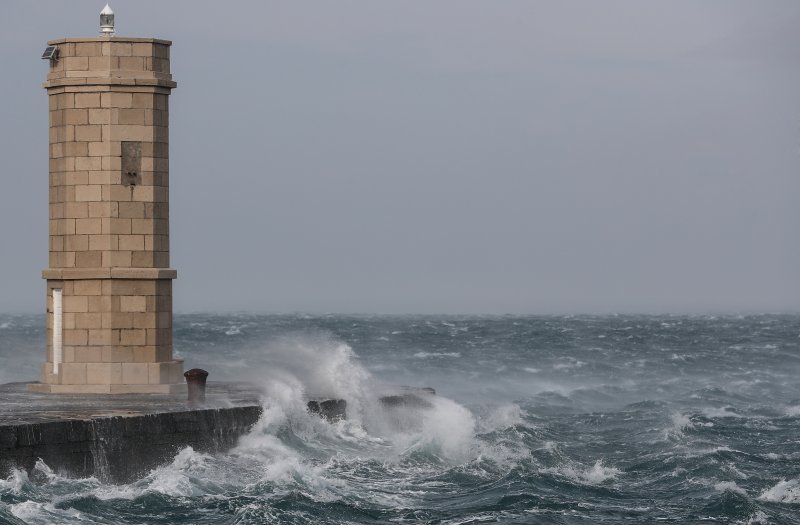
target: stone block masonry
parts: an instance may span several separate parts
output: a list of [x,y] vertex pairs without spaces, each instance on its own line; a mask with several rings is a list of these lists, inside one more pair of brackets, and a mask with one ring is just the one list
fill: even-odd
[[[34,391],[57,393],[166,393],[184,389],[182,362],[172,357],[172,282],[177,272],[169,267],[169,190],[168,98],[175,85],[170,73],[170,41],[144,38],[102,37],[57,39],[47,43],[58,48],[58,60],[51,60],[46,83],[49,105],[49,267],[42,273],[47,282],[47,350],[40,383],[28,385]],[[54,322],[53,290],[61,290],[60,322]]]

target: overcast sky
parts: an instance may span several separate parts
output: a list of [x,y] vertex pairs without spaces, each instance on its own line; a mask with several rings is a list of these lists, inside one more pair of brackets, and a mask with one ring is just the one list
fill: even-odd
[[[770,312],[800,309],[800,1],[703,1],[408,1],[220,2],[113,1],[119,35],[172,39],[172,73],[179,86],[171,96],[171,243],[176,311],[435,313]],[[103,1],[3,1],[0,16],[0,312],[43,312],[45,285],[39,273],[47,264],[47,100],[42,85],[48,65],[38,58],[50,38],[95,36]]]

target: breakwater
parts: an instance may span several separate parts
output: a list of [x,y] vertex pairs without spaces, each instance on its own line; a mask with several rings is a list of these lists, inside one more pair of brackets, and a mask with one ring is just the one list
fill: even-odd
[[54,396],[26,392],[24,383],[0,384],[0,476],[6,476],[14,467],[31,471],[39,458],[54,470],[75,477],[94,476],[104,481],[125,482],[141,476],[165,461],[171,460],[180,449],[189,446],[198,451],[213,452],[228,449],[257,422],[262,412],[258,391],[248,384],[210,383],[206,402],[202,405],[190,405],[184,395],[150,395],[99,396],[85,395]]

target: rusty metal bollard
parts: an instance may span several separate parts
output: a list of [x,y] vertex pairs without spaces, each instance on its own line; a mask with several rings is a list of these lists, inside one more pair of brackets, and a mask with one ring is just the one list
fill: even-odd
[[186,371],[184,374],[188,388],[188,401],[191,403],[201,403],[205,402],[206,380],[208,376],[208,371],[196,368]]

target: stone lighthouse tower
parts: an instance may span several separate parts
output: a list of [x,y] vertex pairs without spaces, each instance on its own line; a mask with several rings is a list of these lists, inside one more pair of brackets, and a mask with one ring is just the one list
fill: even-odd
[[169,227],[168,98],[175,85],[170,73],[170,41],[147,38],[113,37],[113,14],[107,5],[100,17],[103,36],[91,38],[66,38],[49,41],[45,55],[50,65],[45,86],[49,101],[49,267],[42,273],[47,282],[47,350],[40,383],[28,385],[30,390],[53,393],[169,393],[183,389],[183,363],[172,356],[172,280],[177,276],[169,261]]

